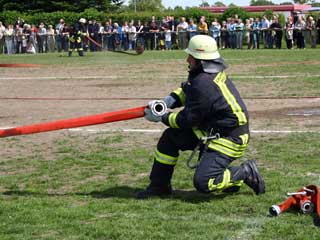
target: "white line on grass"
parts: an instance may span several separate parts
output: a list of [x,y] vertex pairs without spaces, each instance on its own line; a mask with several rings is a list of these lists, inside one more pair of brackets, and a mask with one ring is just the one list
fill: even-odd
[[[100,128],[87,128],[89,129],[83,128],[75,128],[73,129],[68,129],[68,131],[73,132],[85,132],[92,133],[111,132],[125,132],[144,133],[159,133],[163,131],[162,129],[120,129]],[[320,133],[320,131],[300,130],[251,130],[250,132],[254,134],[280,134],[299,133]]]
[[316,77],[320,77],[319,73],[314,75],[269,75],[271,76],[263,75],[249,75],[251,76],[243,75],[231,75],[231,78],[240,79],[258,79],[275,78],[283,79],[288,78],[301,78]]
[[[82,132],[93,133],[114,132],[121,132],[142,133],[160,133],[165,130],[163,129],[133,129],[113,128],[70,128],[65,130],[72,132]],[[310,130],[251,130],[250,133],[257,134],[281,134],[300,133],[320,133],[320,131]],[[14,128],[16,127],[6,126],[2,126],[1,128],[0,126],[0,130]]]
[[[44,79],[51,80],[60,80],[71,79],[75,80],[80,79],[113,79],[128,78],[128,77],[129,76],[113,75],[108,75],[106,76],[47,76],[35,77],[37,76],[31,77],[1,77],[0,80],[46,80]],[[290,78],[303,78],[316,77],[320,77],[319,73],[314,75],[269,75],[271,76],[263,75],[230,75],[231,78],[240,79],[266,79],[273,78],[273,79],[277,78],[281,79]],[[157,78],[166,79],[178,78],[179,79],[186,79],[187,75],[178,75],[174,76],[157,76]],[[132,79],[141,79],[141,76],[132,76],[132,74],[129,78]]]
[[[124,129],[118,128],[120,129],[106,128],[69,128],[71,129],[66,129],[67,131],[72,132],[86,132],[91,133],[112,132],[123,132],[142,133],[159,133],[163,131],[163,129]],[[320,133],[320,131],[308,130],[252,130],[249,132],[256,134],[264,133],[265,134],[273,134],[277,133],[281,134],[296,133]],[[15,127],[5,126],[4,127],[0,127],[0,130],[13,128]]]

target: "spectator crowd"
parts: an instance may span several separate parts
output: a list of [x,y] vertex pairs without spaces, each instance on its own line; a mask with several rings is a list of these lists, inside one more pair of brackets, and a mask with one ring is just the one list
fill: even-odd
[[[290,15],[286,20],[285,24],[281,25],[276,15],[269,19],[265,15],[261,18],[253,18],[242,20],[237,15],[224,21],[220,22],[215,18],[210,24],[203,15],[198,21],[191,19],[187,20],[184,16],[177,20],[172,16],[163,17],[159,22],[153,15],[151,20],[143,23],[139,19],[137,22],[131,21],[124,21],[121,25],[109,19],[103,23],[92,19],[87,22],[83,36],[83,45],[84,51],[119,50],[134,50],[137,45],[143,46],[147,50],[161,50],[184,49],[186,48],[190,39],[197,34],[204,34],[212,36],[216,41],[220,49],[230,48],[233,49],[258,49],[262,46],[269,49],[276,48],[282,48],[282,42],[286,43],[286,48],[290,49],[294,48],[305,49],[308,43],[311,48],[315,48],[317,44],[320,44],[320,18],[314,19],[310,16],[306,19],[301,15],[295,14],[292,18]],[[37,26],[33,24],[25,23],[23,19],[18,19],[14,25],[11,24],[5,25],[0,21],[0,54],[39,53],[68,51],[69,47],[69,36],[71,27],[62,18],[56,26],[46,25],[43,21]]]

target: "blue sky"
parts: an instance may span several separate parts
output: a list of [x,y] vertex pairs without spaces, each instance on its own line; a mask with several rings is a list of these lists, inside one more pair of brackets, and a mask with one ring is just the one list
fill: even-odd
[[[180,6],[184,7],[188,6],[192,7],[193,6],[198,6],[203,2],[200,0],[162,0],[163,5],[166,7],[170,7],[174,8],[176,6]],[[239,6],[248,6],[250,2],[250,0],[241,0],[237,1],[225,0],[220,1],[222,2],[227,5],[228,5],[231,3],[233,3]],[[211,5],[212,5],[219,0],[205,0]],[[272,0],[272,2],[277,3],[279,3],[287,1],[288,0]]]

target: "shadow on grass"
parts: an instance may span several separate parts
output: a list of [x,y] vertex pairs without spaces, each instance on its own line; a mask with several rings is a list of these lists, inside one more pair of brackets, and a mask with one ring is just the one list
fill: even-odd
[[[38,192],[18,190],[6,191],[1,194],[8,196],[21,196],[26,197],[30,196],[37,197],[52,197],[75,196],[90,196],[94,198],[100,198],[98,199],[109,198],[136,199],[137,192],[144,190],[144,189],[127,186],[115,186],[117,187],[112,187],[105,190],[99,191],[86,192],[64,193],[52,193]],[[231,195],[231,193],[207,194],[200,193],[194,190],[175,190],[171,196],[165,197],[160,197],[163,199],[169,199],[180,200],[184,202],[197,203],[202,202],[213,201],[216,199],[223,199],[229,195]],[[234,194],[240,194],[238,193],[233,193]]]
[[[206,194],[200,193],[194,190],[174,190],[172,196],[162,197],[160,198],[165,199],[171,200],[169,199],[180,200],[186,202],[194,203],[210,201],[216,199],[222,199],[228,195],[226,194]],[[89,193],[92,197],[97,198],[116,198],[135,199],[138,192],[144,190],[144,189],[133,188],[128,186],[117,186],[119,187],[114,187],[107,189],[103,191],[94,191]]]

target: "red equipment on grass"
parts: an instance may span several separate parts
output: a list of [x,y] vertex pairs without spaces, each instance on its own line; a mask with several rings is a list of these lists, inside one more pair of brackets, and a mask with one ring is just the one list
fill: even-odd
[[62,129],[74,128],[79,127],[99,124],[112,122],[126,120],[143,117],[144,115],[144,108],[149,107],[154,115],[160,116],[164,115],[167,109],[166,104],[162,101],[156,100],[151,102],[150,102],[148,106],[143,106],[135,108],[127,109],[95,115],[69,119],[60,120],[52,122],[42,123],[31,125],[22,126],[11,128],[4,129],[0,129],[0,137],[6,137],[19,135],[23,135],[37,133],[51,131]]
[[22,64],[18,63],[20,64],[16,63],[1,63],[0,66],[1,67],[15,68],[18,67],[40,67],[43,65],[37,64]]
[[304,187],[296,192],[294,193],[287,193],[288,196],[290,196],[288,199],[279,205],[274,205],[269,209],[269,213],[273,216],[278,216],[283,212],[287,211],[288,209],[293,208],[300,209],[302,213],[307,214],[316,213],[318,218],[320,218],[320,190],[317,186],[313,185],[307,185],[309,186]]

